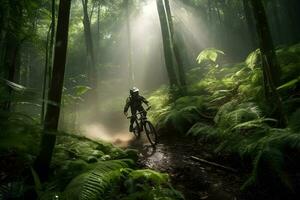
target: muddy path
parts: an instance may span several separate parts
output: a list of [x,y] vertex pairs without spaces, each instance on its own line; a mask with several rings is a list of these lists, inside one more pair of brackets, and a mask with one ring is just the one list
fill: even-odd
[[130,145],[131,148],[136,148],[139,152],[139,164],[144,167],[167,173],[170,175],[173,186],[178,190],[182,192],[187,200],[207,199],[208,200],[223,200],[246,199],[240,195],[240,187],[242,183],[242,179],[240,174],[231,172],[206,164],[191,159],[191,156],[213,161],[213,155],[203,146],[201,146],[190,138],[169,136],[167,137],[160,137],[158,145],[154,148],[148,143],[147,143],[145,138],[133,140]]

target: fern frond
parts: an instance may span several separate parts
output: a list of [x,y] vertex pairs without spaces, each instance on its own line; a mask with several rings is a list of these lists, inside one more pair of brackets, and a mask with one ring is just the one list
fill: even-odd
[[93,200],[104,199],[105,193],[109,191],[116,184],[120,181],[124,174],[124,172],[128,173],[128,166],[127,162],[132,162],[129,160],[112,160],[110,161],[106,161],[98,162],[95,168],[85,173],[80,175],[71,181],[71,182],[67,187],[65,191],[66,198],[72,200],[78,199],[79,200]]
[[186,134],[187,135],[189,135],[203,138],[208,139],[212,139],[217,138],[218,133],[219,133],[218,129],[209,125],[199,122],[198,122],[191,127]]

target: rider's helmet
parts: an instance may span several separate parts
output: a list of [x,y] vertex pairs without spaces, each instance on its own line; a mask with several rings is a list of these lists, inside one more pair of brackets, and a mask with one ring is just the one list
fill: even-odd
[[130,89],[130,95],[133,96],[138,96],[139,92],[139,89],[136,87],[132,87],[134,88]]

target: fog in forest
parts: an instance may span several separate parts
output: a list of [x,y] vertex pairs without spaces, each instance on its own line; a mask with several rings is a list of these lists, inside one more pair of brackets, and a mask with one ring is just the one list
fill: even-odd
[[[153,91],[161,86],[168,84],[168,76],[166,70],[161,27],[157,9],[156,1],[150,0],[132,1],[128,7],[128,16],[126,6],[123,1],[109,2],[104,4],[92,3],[88,5],[87,10],[89,12],[91,33],[95,60],[94,73],[97,77],[96,90],[92,85],[89,76],[91,65],[88,58],[82,11],[82,1],[72,1],[71,10],[69,40],[64,90],[63,107],[61,112],[60,129],[66,131],[74,131],[95,138],[101,138],[109,141],[113,141],[122,138],[127,141],[132,137],[127,128],[129,122],[123,114],[123,107],[129,94],[129,89],[133,86],[138,87],[142,95],[148,96]],[[244,60],[252,48],[250,34],[243,15],[244,9],[242,4],[234,4],[235,13],[223,13],[226,11],[221,9],[222,3],[216,4],[214,9],[210,11],[206,5],[192,6],[191,1],[170,0],[174,30],[174,37],[178,44],[184,67],[186,71],[197,65],[196,58],[201,51],[207,48],[221,49],[225,54],[223,63],[239,62]],[[39,98],[34,103],[26,106],[19,106],[19,109],[39,114],[42,102],[43,77],[45,72],[43,67],[45,60],[43,53],[38,50],[37,44],[26,42],[21,47],[23,56],[22,61],[26,67],[21,73],[20,83],[26,86],[34,91],[34,96]],[[270,25],[276,44],[283,42],[277,31],[276,18],[270,17]],[[50,32],[47,26],[41,23],[37,26],[38,34],[44,38],[40,43],[45,43]],[[83,91],[85,86],[97,92],[97,100],[89,96],[90,90],[79,95],[75,94],[79,85]],[[271,6],[267,11],[270,16],[272,11]],[[234,19],[231,24],[226,18]],[[282,34],[288,34],[287,29]],[[45,83],[49,86],[49,79]],[[131,74],[129,65],[131,65],[132,72]]]
[[[114,27],[116,39],[112,43],[105,51],[96,51],[96,57],[105,57],[105,62],[98,72],[99,79],[98,86],[99,102],[90,101],[95,108],[92,112],[86,109],[84,105],[78,113],[77,127],[80,132],[88,137],[95,138],[100,138],[110,142],[131,140],[133,135],[128,132],[128,124],[129,122],[123,114],[123,107],[129,94],[130,84],[130,75],[128,63],[128,56],[131,55],[131,59],[134,82],[133,86],[137,86],[140,90],[142,95],[146,95],[163,84],[168,83],[165,67],[161,33],[157,9],[155,1],[148,0],[139,2],[136,10],[131,11],[129,19],[131,48],[131,54],[129,49],[126,21],[126,16]],[[173,13],[176,36],[185,47],[184,53],[186,64],[189,65],[196,63],[197,54],[203,49],[210,46],[211,42],[208,36],[207,27],[199,16],[194,8],[186,5],[179,1],[171,1],[170,5]],[[109,39],[114,36],[107,34],[102,37]],[[83,55],[86,49],[82,49]]]

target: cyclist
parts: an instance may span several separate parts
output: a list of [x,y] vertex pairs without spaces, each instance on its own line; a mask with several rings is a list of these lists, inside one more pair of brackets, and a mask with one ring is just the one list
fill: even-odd
[[143,108],[142,103],[144,103],[148,106],[147,110],[149,107],[149,103],[143,96],[139,95],[139,89],[136,87],[132,87],[134,88],[130,89],[130,96],[127,98],[126,103],[124,107],[124,112],[125,116],[127,116],[129,107],[130,107],[132,116],[133,116],[130,121],[130,125],[129,130],[131,133],[133,130],[133,124],[135,120],[135,117],[134,117],[137,111],[141,112],[142,113],[146,116],[147,114],[146,110]]

